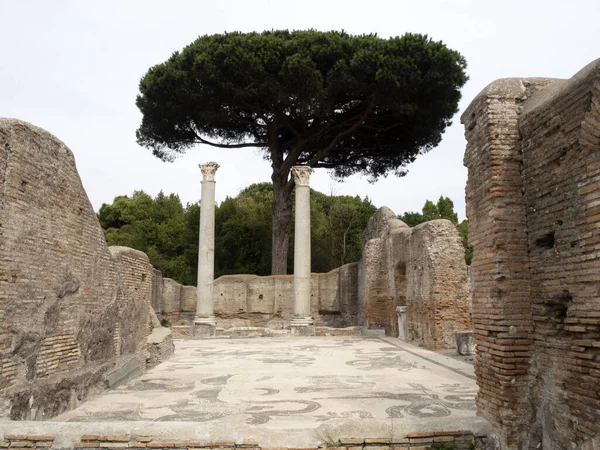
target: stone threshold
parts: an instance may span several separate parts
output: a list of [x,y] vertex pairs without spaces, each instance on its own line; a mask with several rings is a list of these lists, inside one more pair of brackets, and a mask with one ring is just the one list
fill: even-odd
[[[277,329],[262,327],[234,327],[228,328],[216,327],[216,338],[245,337],[272,337],[291,336],[291,331],[289,328]],[[385,336],[385,330],[381,329],[366,329],[360,326],[355,326],[340,328],[321,326],[315,327],[316,336]],[[174,338],[184,339],[189,337],[189,325],[173,325],[171,328]]]
[[83,434],[78,440],[65,446],[66,442],[54,435],[49,434],[39,435],[11,433],[4,433],[4,439],[0,441],[0,447],[25,449],[42,448],[46,450],[57,449],[121,449],[126,448],[169,449],[197,449],[210,450],[214,449],[281,450],[303,450],[335,447],[341,450],[424,450],[437,443],[453,444],[459,449],[485,448],[487,436],[482,434],[475,434],[469,430],[447,430],[443,431],[411,432],[400,438],[341,438],[335,441],[330,441],[322,443],[316,447],[263,447],[257,441],[223,442],[166,441],[160,437],[122,434],[124,435]]
[[153,449],[250,449],[257,450],[338,447],[342,450],[424,450],[435,443],[454,443],[459,448],[471,448],[472,442],[479,446],[493,432],[488,421],[480,417],[459,419],[446,418],[434,424],[409,423],[401,419],[380,420],[372,419],[334,419],[317,427],[298,430],[268,429],[232,423],[168,422],[137,421],[133,422],[76,422],[0,421],[0,448],[15,448],[26,449],[43,448],[47,450],[148,448]]

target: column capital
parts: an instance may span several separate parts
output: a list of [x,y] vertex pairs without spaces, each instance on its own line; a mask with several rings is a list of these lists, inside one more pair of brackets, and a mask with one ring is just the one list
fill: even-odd
[[220,167],[218,163],[214,162],[205,162],[207,163],[199,164],[203,177],[203,181],[214,181],[215,173],[219,167]]
[[304,166],[293,166],[291,169],[291,173],[294,181],[297,186],[309,186],[309,182],[310,176],[313,171],[312,167]]

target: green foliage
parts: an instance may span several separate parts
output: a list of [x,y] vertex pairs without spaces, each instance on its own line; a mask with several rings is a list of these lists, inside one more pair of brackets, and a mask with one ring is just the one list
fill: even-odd
[[468,266],[471,264],[473,255],[473,247],[468,245],[468,220],[466,219],[457,225],[457,229],[461,238],[463,245],[465,249],[465,260]]
[[[137,132],[138,142],[152,149],[155,155],[165,159],[198,143],[215,143],[266,148],[294,158],[294,163],[331,168],[341,177],[360,171],[376,177],[397,169],[439,143],[443,131],[457,110],[461,88],[467,80],[465,73],[466,63],[461,55],[424,35],[412,34],[386,39],[373,34],[353,36],[343,32],[308,31],[269,31],[261,33],[230,33],[202,36],[163,63],[152,67],[140,81],[140,93],[136,102],[144,117]],[[268,130],[277,130],[277,134],[270,138]]]
[[[117,196],[112,204],[102,204],[98,216],[109,245],[123,245],[146,252],[152,264],[166,276],[187,285],[196,284],[200,206],[196,203],[188,204],[184,209],[177,195],[166,196],[161,191],[155,199],[141,191],[136,191],[131,197]],[[233,198],[227,198],[215,209],[215,276],[244,273],[268,276],[270,269],[273,186],[269,183],[252,184]],[[362,232],[368,220],[376,210],[368,198],[345,196],[328,196],[316,191],[311,191],[312,251],[312,271],[325,272],[349,262],[358,261],[361,255]],[[290,257],[290,272],[293,263]]]
[[440,196],[437,203],[427,200],[422,209],[422,213],[408,212],[398,217],[408,225],[412,227],[427,221],[439,219],[445,219],[449,220],[456,225],[458,224],[458,216],[454,209],[453,201],[449,197]]
[[360,260],[362,250],[362,234],[368,220],[375,213],[376,208],[366,196],[363,200],[359,197],[326,195],[311,189],[311,220],[312,270],[316,272],[326,272],[342,265]]
[[452,443],[435,443],[428,447],[428,449],[433,450],[458,450],[459,447],[456,444]]
[[[143,191],[135,191],[131,197],[123,196],[116,197],[112,204],[103,204],[98,214],[98,218],[105,232],[106,241],[110,245],[118,245],[130,247],[143,251],[148,255],[154,267],[161,271],[165,276],[175,278],[185,283],[194,283],[196,275],[195,271],[187,264],[189,251],[193,251],[193,243],[184,241],[184,232],[186,228],[186,211],[177,195],[171,194],[167,196],[161,191],[154,199]],[[197,256],[197,233],[195,239]]]
[[261,33],[230,33],[202,36],[163,63],[150,68],[140,82],[136,103],[143,115],[141,124],[136,133],[138,143],[149,148],[159,159],[168,160],[200,143],[227,148],[252,147],[262,149],[273,167],[274,209],[284,220],[271,230],[279,248],[289,232],[288,220],[293,183],[288,178],[293,165],[327,168],[338,178],[361,172],[375,179],[391,171],[400,177],[406,173],[405,166],[439,143],[443,132],[457,111],[461,88],[467,80],[465,59],[458,53],[424,35],[413,34],[383,39],[374,34],[353,36],[343,32],[301,31],[268,31]]
[[235,198],[227,198],[217,209],[215,215],[215,274],[219,275],[240,273],[262,275],[268,275],[270,271],[271,245],[272,211],[273,189],[270,183],[252,184],[245,189]]
[[454,210],[454,205],[452,200],[448,197],[440,196],[437,203],[427,200],[422,209],[422,213],[408,212],[398,217],[408,225],[412,227],[431,220],[442,219],[450,220],[457,228],[465,249],[465,260],[468,266],[471,264],[473,253],[473,248],[468,245],[468,222],[466,219],[459,223],[457,214]]
[[413,227],[419,224],[424,222],[423,216],[421,213],[411,212],[406,212],[403,216],[399,216],[400,219],[405,222],[408,226]]

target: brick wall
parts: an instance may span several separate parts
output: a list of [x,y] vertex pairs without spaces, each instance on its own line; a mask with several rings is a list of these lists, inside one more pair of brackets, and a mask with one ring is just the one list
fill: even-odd
[[[74,442],[67,444],[69,437],[50,434],[23,434],[12,432],[3,434],[4,439],[0,441],[0,447],[7,448],[29,448],[98,449],[146,448],[159,450],[164,449],[192,449],[215,450],[219,449],[234,450],[240,449],[249,450],[259,450],[274,447],[261,447],[260,443],[255,441],[228,442],[188,441],[167,440],[149,435],[111,434],[83,434]],[[405,450],[426,450],[437,444],[439,446],[458,449],[486,448],[487,439],[485,435],[474,435],[471,431],[463,430],[447,430],[445,431],[415,432],[408,433],[403,437],[360,438],[341,438],[329,444],[341,450],[384,450],[388,449]],[[294,447],[293,450],[314,450],[323,447]],[[292,450],[287,447],[275,447],[281,450]]]
[[498,80],[486,88],[471,104],[462,117],[468,142],[464,164],[470,169],[467,190],[467,215],[469,219],[469,239],[474,247],[473,270],[473,317],[478,353],[475,364],[479,387],[478,408],[495,425],[504,447],[510,448],[571,448],[600,433],[600,376],[600,308],[598,285],[600,270],[599,236],[600,210],[600,119],[600,60],[587,67],[571,80],[527,79]]
[[431,221],[410,229],[389,208],[380,208],[369,223],[363,237],[363,255],[359,268],[359,293],[362,323],[369,327],[385,328],[388,335],[398,335],[396,306],[406,306],[408,339],[420,341],[429,349],[456,348],[455,332],[470,330],[470,289],[467,268],[464,259],[464,250],[454,224],[446,220]]
[[125,361],[137,356],[141,365],[145,365],[144,344],[149,332],[149,312],[153,273],[146,257],[122,251],[115,258],[107,248],[102,230],[81,183],[71,151],[60,141],[45,131],[24,122],[0,118],[0,317],[0,397],[3,402],[0,417],[40,420],[49,418],[77,404],[101,389],[104,375]]
[[124,359],[129,359],[133,356],[137,357],[142,371],[146,368],[147,352],[146,339],[152,330],[151,309],[150,301],[153,293],[154,269],[145,253],[126,247],[110,247],[109,249],[114,259],[118,275],[118,286],[117,301],[118,313],[115,319],[115,328],[119,330],[117,345],[117,357],[124,356]]

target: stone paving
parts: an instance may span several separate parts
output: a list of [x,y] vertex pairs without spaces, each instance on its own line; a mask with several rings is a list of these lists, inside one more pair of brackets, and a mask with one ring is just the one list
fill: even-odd
[[284,337],[199,340],[177,340],[175,356],[137,379],[86,403],[78,408],[51,419],[63,422],[116,422],[129,421],[226,423],[234,425],[260,427],[276,430],[299,430],[314,429],[325,423],[339,419],[393,419],[406,424],[417,423],[426,428],[428,422],[440,424],[440,420],[474,418],[476,386],[471,365],[446,356],[436,354],[392,338],[328,337]]

